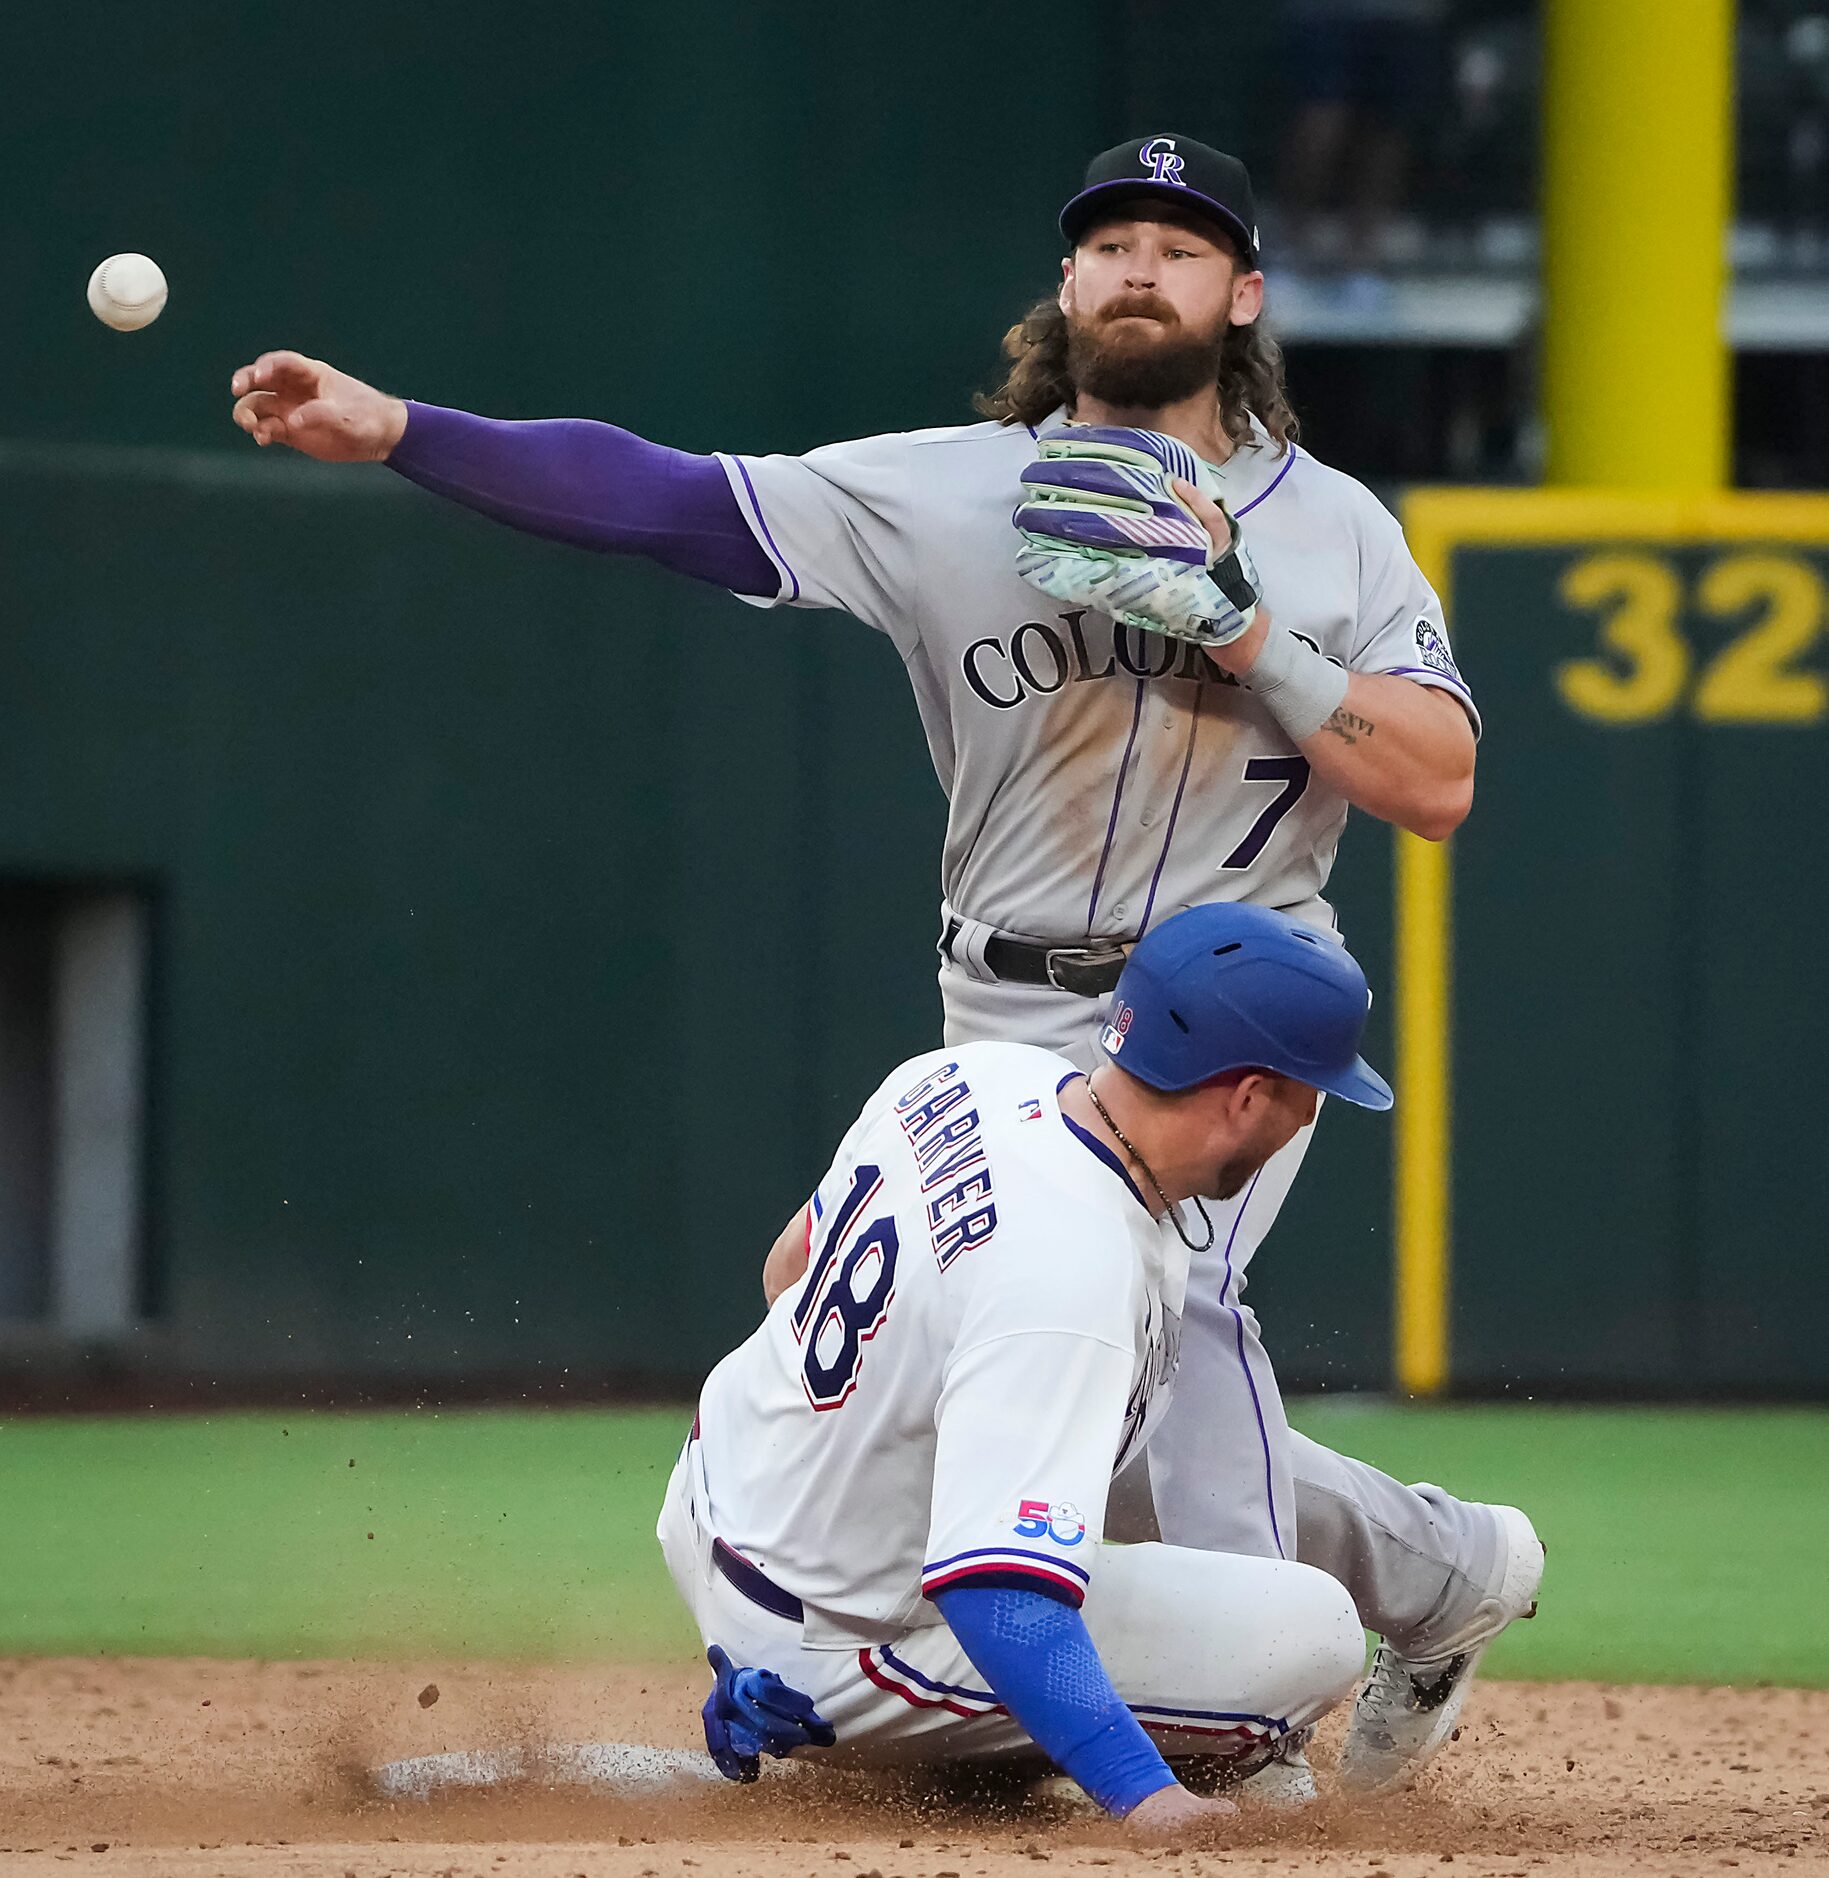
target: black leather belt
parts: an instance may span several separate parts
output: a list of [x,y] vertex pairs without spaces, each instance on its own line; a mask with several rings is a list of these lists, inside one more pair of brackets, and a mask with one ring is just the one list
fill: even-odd
[[804,1620],[804,1606],[799,1598],[778,1585],[721,1539],[713,1538],[712,1556],[715,1566],[735,1588],[757,1605],[775,1615],[797,1622]]
[[[1112,940],[1076,947],[1047,947],[993,935],[983,946],[984,962],[1000,982],[1046,985],[1087,998],[1104,996],[1115,987],[1127,959],[1128,947]],[[958,963],[951,946],[962,929],[960,920],[949,918],[941,949]]]

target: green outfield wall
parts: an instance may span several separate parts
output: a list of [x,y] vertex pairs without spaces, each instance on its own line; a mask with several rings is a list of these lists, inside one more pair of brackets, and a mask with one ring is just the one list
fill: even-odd
[[1453,982],[1441,1038],[1405,1030],[1412,1065],[1442,1054],[1448,1098],[1438,1139],[1412,1153],[1397,1194],[1400,1261],[1425,1294],[1431,1185],[1453,1223],[1438,1280],[1442,1374],[1477,1390],[1821,1393],[1829,1389],[1829,1305],[1818,1145],[1829,1130],[1829,1006],[1821,976],[1829,903],[1820,832],[1829,808],[1829,497],[1450,490],[1417,493],[1404,507],[1413,545],[1444,597],[1489,716],[1476,807],[1434,896],[1412,876],[1400,911],[1405,935],[1437,933]]
[[778,621],[670,578],[496,532],[372,471],[258,463],[218,475],[21,474],[4,478],[9,523],[32,548],[8,570],[0,672],[0,869],[16,877],[145,883],[154,905],[148,1355],[215,1373],[481,1374],[535,1367],[679,1378],[710,1360],[754,1318],[760,1254],[822,1166],[819,1149],[894,1059],[934,1040],[934,873],[942,806],[893,650],[848,620],[800,615]]
[[[654,571],[512,536],[373,471],[260,457],[11,451],[0,463],[9,538],[0,647],[0,886],[123,890],[145,906],[151,933],[144,1145],[145,1234],[132,1330],[110,1342],[131,1364],[212,1378],[688,1382],[756,1317],[759,1256],[884,1068],[937,1036],[932,946],[942,805],[899,665],[887,643],[841,615],[766,614]],[[1447,869],[1451,1089],[1439,1176],[1449,1184],[1446,1380],[1470,1390],[1809,1393],[1825,1387],[1826,1318],[1812,1148],[1829,1119],[1817,1069],[1829,1044],[1817,959],[1827,908],[1812,835],[1829,797],[1821,643],[1829,529],[1814,499],[1729,498],[1644,512],[1640,499],[1442,494],[1413,510],[1418,547],[1444,584],[1488,721],[1477,806]],[[1386,1383],[1408,1202],[1392,1189],[1390,1120],[1334,1107],[1252,1287],[1272,1345],[1291,1382],[1334,1387]],[[1369,1049],[1387,1063],[1417,960],[1395,947],[1390,831],[1355,815],[1334,884],[1345,927],[1381,992]],[[7,1367],[44,1360],[7,1339]]]

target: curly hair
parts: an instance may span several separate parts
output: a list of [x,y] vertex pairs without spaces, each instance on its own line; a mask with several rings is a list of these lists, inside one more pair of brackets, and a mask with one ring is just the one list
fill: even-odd
[[[1067,319],[1054,297],[1038,301],[1004,336],[1001,351],[1011,365],[997,389],[974,396],[974,409],[1004,424],[1037,424],[1056,408],[1073,403],[1075,390],[1069,370]],[[1288,400],[1282,349],[1260,322],[1226,327],[1220,346],[1217,375],[1222,426],[1236,448],[1252,441],[1251,419],[1254,415],[1274,442],[1285,447],[1296,440],[1300,426]]]

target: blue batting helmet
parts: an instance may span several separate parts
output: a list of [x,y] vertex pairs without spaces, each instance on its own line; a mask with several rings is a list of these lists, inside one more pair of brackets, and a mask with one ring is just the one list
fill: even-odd
[[1132,951],[1114,992],[1100,1044],[1117,1065],[1154,1089],[1181,1091],[1233,1069],[1268,1069],[1369,1109],[1388,1109],[1394,1100],[1390,1086],[1357,1054],[1371,999],[1362,969],[1340,943],[1278,911],[1236,903],[1217,903],[1184,910],[1148,933]]

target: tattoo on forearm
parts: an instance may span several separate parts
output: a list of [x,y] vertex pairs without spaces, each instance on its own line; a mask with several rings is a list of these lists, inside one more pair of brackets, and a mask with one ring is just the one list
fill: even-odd
[[1362,737],[1369,738],[1374,734],[1375,726],[1371,720],[1355,714],[1341,707],[1323,724],[1322,729],[1331,732],[1349,744],[1356,744]]

